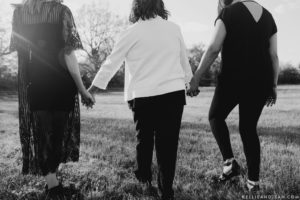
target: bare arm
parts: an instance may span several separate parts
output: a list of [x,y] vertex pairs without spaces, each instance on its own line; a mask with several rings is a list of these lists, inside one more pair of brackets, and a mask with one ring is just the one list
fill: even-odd
[[269,50],[271,58],[272,63],[272,67],[273,87],[267,99],[266,104],[268,106],[272,106],[276,103],[277,99],[277,87],[279,72],[279,60],[277,50],[277,34],[274,34],[270,39],[270,48]]
[[221,21],[223,20],[218,20],[216,24],[215,31],[212,40],[204,54],[198,67],[193,78],[196,84],[199,85],[201,78],[203,75],[210,67],[218,56],[218,55],[222,48],[224,40],[226,36],[226,29],[224,23]]
[[274,34],[270,39],[270,49],[269,49],[271,57],[272,63],[272,69],[273,83],[273,87],[277,87],[279,72],[279,60],[277,50],[277,34]]
[[68,54],[66,54],[64,55],[67,68],[77,87],[80,94],[83,94],[85,91],[86,90],[82,81],[79,69],[79,67],[76,56],[74,51],[73,51]]
[[224,40],[226,36],[226,29],[224,24],[222,20],[218,20],[216,23],[215,31],[207,50],[205,52],[197,69],[192,79],[190,84],[190,88],[187,93],[190,97],[196,96],[200,93],[198,89],[201,78],[203,75],[210,67],[218,56],[218,55],[222,48]]
[[68,70],[76,85],[80,94],[82,95],[85,100],[90,101],[89,105],[90,104],[95,102],[94,98],[89,94],[84,85],[82,81],[79,69],[79,67],[76,56],[74,51],[72,51],[68,54],[65,54],[64,56],[67,67]]

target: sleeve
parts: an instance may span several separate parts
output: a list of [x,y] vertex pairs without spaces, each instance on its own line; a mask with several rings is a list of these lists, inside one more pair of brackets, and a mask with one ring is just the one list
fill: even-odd
[[17,38],[18,32],[18,9],[15,9],[13,14],[12,25],[12,30],[10,44],[9,49],[10,47],[10,52],[16,51],[18,48],[17,49],[18,43],[18,36]]
[[220,14],[218,16],[215,21],[215,26],[216,24],[216,23],[218,20],[222,20],[222,21],[224,24],[227,30],[227,28],[228,28],[230,24],[230,19],[229,10],[226,6],[225,8],[221,10]]
[[187,53],[187,49],[184,41],[182,33],[179,27],[180,37],[180,44],[181,48],[180,53],[180,57],[181,65],[184,71],[185,75],[185,82],[186,84],[190,83],[191,80],[193,76],[192,70],[190,65]]
[[64,48],[65,52],[70,52],[73,50],[79,49],[83,49],[82,43],[78,32],[76,28],[75,22],[72,14],[70,10],[70,9],[67,8],[63,13],[63,19],[62,17],[63,23],[63,32]]
[[125,60],[127,54],[131,47],[133,46],[134,42],[133,37],[131,37],[131,33],[128,29],[127,31],[123,32],[118,40],[115,45],[112,52],[108,57],[96,75],[92,83],[92,85],[104,90],[106,89],[109,82],[117,72],[120,68]]
[[271,25],[272,23],[271,33],[270,37],[271,37],[278,32],[277,26],[275,21],[272,15],[271,16]]

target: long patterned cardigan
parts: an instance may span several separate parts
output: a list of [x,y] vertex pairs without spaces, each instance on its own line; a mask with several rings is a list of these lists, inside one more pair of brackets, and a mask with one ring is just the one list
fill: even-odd
[[[82,44],[79,35],[77,31],[71,11],[65,6],[59,3],[53,2],[49,2],[44,4],[40,13],[34,13],[32,14],[22,6],[17,6],[14,12],[13,18],[11,44],[11,51],[18,50],[18,87],[19,109],[19,130],[23,161],[22,174],[41,174],[41,170],[39,166],[37,143],[38,145],[37,119],[34,113],[30,109],[27,94],[27,75],[26,71],[27,65],[26,59],[21,55],[20,50],[26,43],[18,33],[18,24],[23,23],[29,24],[34,23],[44,23],[46,19],[50,23],[62,23],[62,36],[65,43],[65,51],[68,51],[82,48]],[[60,159],[62,163],[70,161],[77,162],[79,158],[80,136],[80,108],[78,94],[76,97],[74,109],[69,112],[68,121],[66,125],[63,140],[63,151],[62,156]],[[45,17],[49,15],[51,17]]]

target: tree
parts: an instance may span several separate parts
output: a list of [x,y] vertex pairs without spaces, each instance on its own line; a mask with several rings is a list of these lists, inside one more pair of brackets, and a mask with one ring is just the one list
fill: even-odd
[[6,15],[6,12],[4,15],[4,11],[2,7],[2,11],[0,8],[0,11],[2,15],[0,19],[0,90],[16,90],[17,86],[17,63],[16,54],[10,54],[9,49],[10,38],[11,32],[11,15]]
[[122,19],[117,15],[109,11],[107,7],[98,2],[83,6],[78,12],[76,19],[76,23],[79,31],[87,58],[85,64],[81,65],[82,72],[84,76],[85,84],[88,86],[103,63],[110,54],[115,43],[115,39],[120,32],[125,29],[128,24]]
[[1,58],[6,55],[8,54],[8,47],[6,37],[7,33],[6,29],[5,29],[1,27],[0,28],[0,56]]
[[10,23],[7,17],[1,17],[0,20],[0,66],[1,64],[1,60],[2,62],[4,58],[3,57],[9,54],[9,43],[10,31],[8,30],[12,29],[10,27]]
[[282,68],[279,75],[279,81],[278,79],[279,84],[300,84],[300,69],[298,69],[292,65],[291,64],[287,64],[282,67]]
[[[208,86],[216,83],[216,78],[219,72],[221,61],[220,57],[218,57],[210,68],[204,75],[201,80],[200,83],[201,86]],[[203,55],[205,51],[205,46],[204,44],[200,44],[200,45],[195,46],[190,49],[189,50],[189,59],[192,69],[193,73],[196,71],[199,65]]]

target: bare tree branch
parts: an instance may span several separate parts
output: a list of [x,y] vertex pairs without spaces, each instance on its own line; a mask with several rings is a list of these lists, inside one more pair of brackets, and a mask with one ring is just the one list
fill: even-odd
[[77,25],[79,29],[80,35],[82,35],[82,40],[87,57],[89,63],[92,63],[97,71],[105,60],[112,50],[115,40],[116,35],[128,25],[116,15],[112,13],[105,7],[100,3],[94,3],[92,4],[83,6],[79,11],[79,14],[77,18]]

